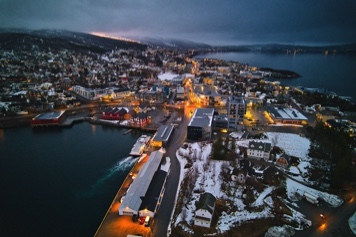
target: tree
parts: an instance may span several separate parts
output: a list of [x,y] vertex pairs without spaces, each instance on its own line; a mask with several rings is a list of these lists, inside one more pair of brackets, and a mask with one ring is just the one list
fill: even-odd
[[236,153],[236,144],[235,140],[232,139],[231,142],[231,147],[230,148],[233,153]]
[[344,157],[338,161],[336,165],[335,169],[332,175],[332,184],[331,182],[332,187],[337,189],[342,188],[343,185],[347,184],[350,179],[351,175],[350,175],[352,170],[351,167],[351,160],[348,158],[350,157]]
[[214,142],[212,146],[212,159],[218,160],[222,160],[224,157],[223,158],[223,153],[224,147],[222,138],[220,133],[219,132],[217,138]]

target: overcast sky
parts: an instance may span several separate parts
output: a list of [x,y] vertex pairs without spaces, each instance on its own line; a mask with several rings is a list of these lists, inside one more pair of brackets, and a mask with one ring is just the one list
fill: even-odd
[[356,42],[356,0],[0,0],[0,27],[5,28],[10,27],[36,29],[61,29],[84,32],[101,32],[109,35],[126,37],[139,36],[185,39],[217,45],[259,43],[303,43],[314,44]]

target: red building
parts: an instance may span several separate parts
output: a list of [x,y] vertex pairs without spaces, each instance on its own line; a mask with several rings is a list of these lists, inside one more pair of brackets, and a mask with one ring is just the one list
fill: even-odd
[[145,113],[139,113],[135,115],[130,119],[130,124],[131,126],[140,127],[145,127],[147,125],[151,123],[151,116]]
[[103,112],[102,111],[101,119],[110,120],[123,120],[125,115],[126,113],[127,115],[127,110],[123,108],[115,107],[117,108],[111,108]]
[[57,111],[55,112],[51,112],[47,113],[39,114],[31,120],[30,125],[31,123],[31,127],[44,126],[57,126],[61,123],[64,118],[65,111]]

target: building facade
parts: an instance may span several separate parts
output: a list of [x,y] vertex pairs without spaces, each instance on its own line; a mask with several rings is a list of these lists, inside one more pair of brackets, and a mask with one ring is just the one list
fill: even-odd
[[271,107],[267,109],[267,112],[270,117],[273,121],[274,123],[279,124],[290,124],[307,125],[308,123],[308,119],[301,113],[297,110],[293,108],[272,107]]
[[106,97],[112,99],[121,99],[133,95],[132,91],[128,89],[124,89],[113,87],[106,88],[102,89],[98,88],[94,89],[87,88],[77,85],[76,85],[72,87],[72,91],[85,98],[91,100],[99,100]]
[[31,127],[50,126],[59,126],[65,117],[65,111],[58,111],[54,112],[50,112],[41,114],[39,114],[30,121]]
[[260,159],[269,160],[270,153],[271,149],[271,143],[259,141],[250,141],[248,145],[247,153],[247,157],[250,158]]
[[214,109],[212,108],[199,108],[194,111],[194,112],[190,121],[187,127],[187,140],[194,141],[198,141],[209,140],[211,139],[212,131],[212,124],[214,113]]
[[244,98],[240,96],[230,96],[228,100],[227,107],[228,105],[228,128],[237,129],[239,124],[242,124],[244,119],[244,116],[246,112],[246,106]]
[[215,207],[215,203],[216,199],[211,193],[206,192],[200,196],[200,198],[196,208],[197,208],[195,212],[194,225],[211,228],[210,227],[213,216]]

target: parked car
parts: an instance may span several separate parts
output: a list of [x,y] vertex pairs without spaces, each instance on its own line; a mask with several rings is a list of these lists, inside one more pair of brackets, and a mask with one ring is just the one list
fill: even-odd
[[141,225],[145,223],[145,216],[143,216],[139,218],[139,224]]

